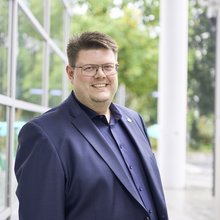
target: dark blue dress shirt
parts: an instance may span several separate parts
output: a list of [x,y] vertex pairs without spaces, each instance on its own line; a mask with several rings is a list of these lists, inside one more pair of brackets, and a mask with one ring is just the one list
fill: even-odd
[[77,101],[82,109],[84,110],[100,131],[103,136],[117,157],[126,173],[131,180],[135,187],[148,213],[151,220],[156,220],[158,219],[154,204],[152,196],[144,169],[143,168],[142,162],[135,144],[130,135],[121,121],[121,115],[112,103],[110,107],[111,115],[109,124],[104,115],[100,115],[95,112],[84,105],[78,101]]

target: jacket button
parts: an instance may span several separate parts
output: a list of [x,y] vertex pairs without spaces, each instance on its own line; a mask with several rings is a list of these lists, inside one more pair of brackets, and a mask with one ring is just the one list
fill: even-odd
[[149,220],[151,219],[147,216],[145,216],[144,220]]

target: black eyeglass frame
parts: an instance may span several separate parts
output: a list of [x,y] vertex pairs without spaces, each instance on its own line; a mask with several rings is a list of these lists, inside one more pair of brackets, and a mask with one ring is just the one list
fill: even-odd
[[[80,68],[82,70],[82,74],[88,76],[92,76],[96,75],[99,68],[101,67],[102,71],[104,72],[106,76],[113,75],[117,74],[118,72],[119,64],[117,63],[118,64],[110,63],[106,63],[104,64],[99,65],[97,64],[85,64],[81,66],[72,66],[72,68]],[[111,71],[106,70],[107,66],[111,66],[109,65],[114,65],[114,69],[110,70]],[[89,68],[91,67],[93,69],[86,69],[86,67]]]

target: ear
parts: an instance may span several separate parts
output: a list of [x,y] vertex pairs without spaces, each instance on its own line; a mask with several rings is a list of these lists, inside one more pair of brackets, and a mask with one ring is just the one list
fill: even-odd
[[68,78],[70,79],[71,83],[74,77],[74,72],[73,68],[69,65],[67,65],[66,68],[66,72],[68,76]]

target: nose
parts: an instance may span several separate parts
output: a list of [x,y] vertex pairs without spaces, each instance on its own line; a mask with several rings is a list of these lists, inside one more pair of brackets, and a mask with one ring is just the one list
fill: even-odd
[[102,66],[98,66],[96,70],[95,78],[96,77],[106,77],[106,76],[102,68]]

